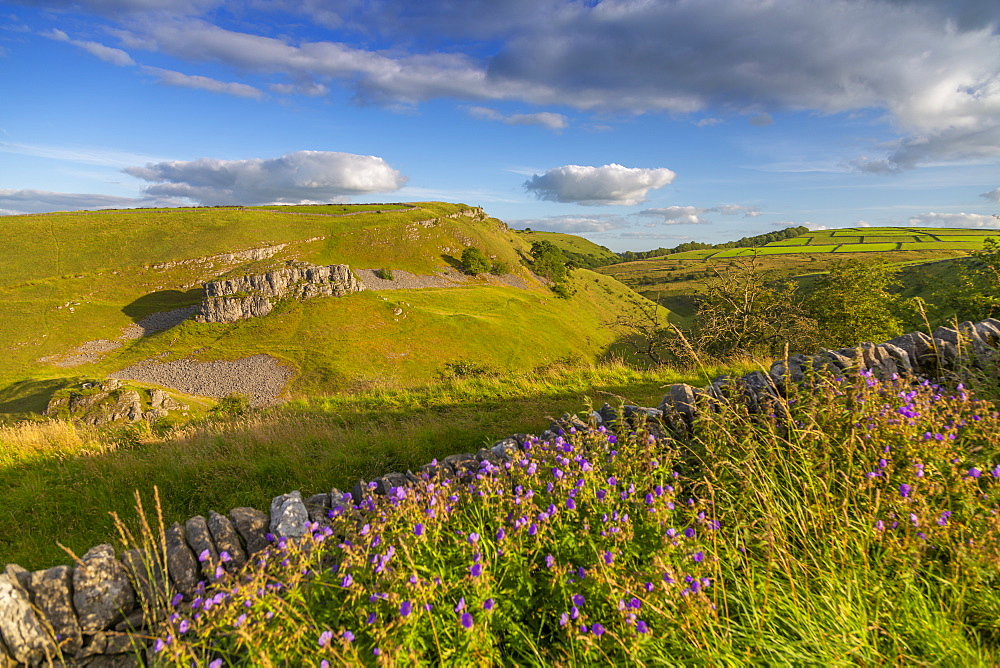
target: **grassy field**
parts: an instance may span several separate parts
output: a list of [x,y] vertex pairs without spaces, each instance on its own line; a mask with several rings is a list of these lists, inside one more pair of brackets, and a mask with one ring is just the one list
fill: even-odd
[[762,270],[777,278],[796,278],[824,273],[835,262],[856,258],[866,262],[886,262],[901,267],[967,257],[970,251],[981,249],[986,238],[1000,238],[1000,230],[975,230],[932,228],[846,228],[813,232],[789,239],[773,242],[756,249],[707,249],[684,252],[650,259],[600,267],[598,271],[616,278],[650,299],[658,300],[682,318],[692,317],[695,307],[694,297],[704,289],[705,281],[719,271],[725,273],[738,259],[756,255]]
[[689,372],[638,369],[615,363],[581,367],[557,363],[527,372],[457,378],[412,389],[385,387],[293,401],[280,407],[233,419],[211,419],[157,433],[143,425],[99,429],[62,421],[27,422],[0,428],[0,558],[35,570],[67,561],[57,541],[79,553],[116,537],[109,511],[132,518],[134,490],[149,500],[158,486],[169,522],[246,505],[266,509],[272,497],[299,488],[305,495],[329,490],[332,485],[348,490],[355,482],[393,471],[415,470],[432,459],[462,452],[473,452],[513,433],[539,433],[550,424],[545,417],[580,411],[588,400],[596,407],[621,400],[642,405],[658,405],[665,385],[676,381],[704,385],[714,374],[746,372],[748,365]]
[[[59,380],[101,376],[147,358],[233,359],[260,353],[272,355],[296,370],[290,396],[331,393],[354,388],[416,385],[434,378],[445,362],[475,358],[499,368],[521,371],[562,358],[598,359],[613,345],[618,334],[605,326],[627,300],[629,290],[612,279],[580,269],[570,280],[571,298],[559,300],[523,266],[531,243],[502,223],[464,205],[430,202],[407,205],[346,205],[295,207],[135,210],[0,217],[0,231],[17,251],[0,257],[0,411],[16,414],[41,410]],[[281,304],[269,317],[226,325],[189,323],[125,344],[92,363],[66,368],[55,363],[86,341],[117,339],[127,326],[150,314],[196,305],[202,299],[202,281],[266,271],[294,259],[318,264],[345,263],[354,268],[387,268],[425,275],[454,270],[463,249],[475,245],[493,259],[504,263],[529,289],[511,288],[488,275],[459,288],[363,292],[343,298]],[[253,261],[225,254],[271,246],[271,257]]]

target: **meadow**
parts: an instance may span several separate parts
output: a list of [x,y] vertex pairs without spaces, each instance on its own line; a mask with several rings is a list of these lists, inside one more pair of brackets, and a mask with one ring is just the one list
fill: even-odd
[[423,479],[417,486],[343,500],[299,542],[282,539],[241,573],[187,602],[177,598],[153,645],[160,659],[175,665],[407,665],[471,663],[477,665],[995,665],[998,660],[1000,538],[996,512],[1000,490],[1000,413],[966,387],[881,379],[863,371],[845,378],[819,377],[762,413],[752,414],[737,400],[703,412],[690,428],[666,434],[654,425],[570,429],[549,440],[530,439],[506,462],[483,462],[473,480]]

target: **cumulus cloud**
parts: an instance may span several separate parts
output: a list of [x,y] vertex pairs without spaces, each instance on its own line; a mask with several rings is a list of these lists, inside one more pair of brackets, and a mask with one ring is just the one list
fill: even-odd
[[346,196],[399,190],[408,180],[379,157],[320,151],[298,151],[273,159],[222,160],[203,158],[198,160],[151,163],[143,167],[128,167],[123,172],[154,184],[144,190],[147,196],[182,197],[207,205],[294,203],[330,200]]
[[473,106],[466,109],[469,115],[475,118],[502,122],[509,125],[538,125],[554,131],[560,131],[568,127],[568,119],[564,115],[551,112],[543,112],[527,114],[518,114],[504,115],[497,111],[486,107]]
[[758,207],[732,204],[726,204],[712,207],[676,206],[648,209],[641,211],[637,215],[661,219],[657,222],[664,225],[681,224],[705,224],[711,221],[703,216],[707,213],[718,213],[722,215],[742,215],[746,217],[756,217],[760,215]]
[[995,202],[1000,203],[1000,186],[988,192],[980,194],[980,196],[991,201]]
[[99,194],[66,193],[29,189],[0,189],[0,207],[8,214],[45,213],[43,212],[87,210],[110,208],[131,208],[167,205],[172,203],[148,198],[130,198]]
[[677,174],[667,168],[630,168],[617,164],[610,164],[599,167],[568,165],[548,170],[542,175],[534,175],[522,185],[539,199],[567,203],[598,206],[605,205],[634,205],[643,202],[650,190],[663,187],[671,183]]
[[111,47],[92,41],[87,41],[73,40],[64,32],[54,28],[47,36],[58,41],[63,41],[83,49],[103,61],[118,66],[130,66],[135,65],[135,62],[128,53],[123,50]]
[[612,215],[566,215],[562,216],[553,216],[544,218],[507,221],[510,226],[517,229],[524,229],[529,228],[533,230],[578,234],[607,232],[611,230],[629,227],[629,223],[624,217]]
[[936,213],[932,212],[909,217],[908,225],[913,226],[967,228],[1000,228],[1000,220],[993,216],[976,214],[960,213]]
[[156,76],[159,83],[171,86],[190,88],[229,95],[259,99],[264,94],[260,90],[247,84],[232,82],[225,82],[199,75],[187,75],[179,72],[153,67],[144,66],[141,71]]

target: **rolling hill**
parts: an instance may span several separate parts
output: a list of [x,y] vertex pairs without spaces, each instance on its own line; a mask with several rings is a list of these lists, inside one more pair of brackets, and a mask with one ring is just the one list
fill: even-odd
[[[433,202],[412,204],[196,208],[57,213],[0,218],[0,232],[14,250],[0,257],[0,413],[21,415],[42,411],[54,390],[81,379],[100,378],[137,364],[244,360],[265,354],[291,376],[282,396],[314,396],[358,388],[412,386],[436,378],[449,362],[468,360],[487,368],[522,371],[563,358],[596,359],[614,343],[617,333],[607,326],[631,292],[615,279],[579,268],[569,280],[570,299],[558,298],[529,268],[530,241],[476,207]],[[229,323],[197,322],[190,316],[202,300],[206,281],[264,273],[304,263],[312,265],[346,264],[373,288],[338,298],[280,301],[268,316]],[[458,257],[471,245],[510,269],[506,275],[467,276],[460,271]],[[397,280],[376,280],[373,270],[388,270]],[[161,328],[147,326],[159,318]]]

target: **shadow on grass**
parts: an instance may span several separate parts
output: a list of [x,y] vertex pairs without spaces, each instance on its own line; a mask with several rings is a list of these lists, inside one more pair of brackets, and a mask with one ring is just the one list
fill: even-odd
[[122,308],[122,312],[136,322],[147,316],[155,313],[193,306],[200,304],[204,294],[204,289],[199,287],[185,291],[173,290],[165,290],[149,293],[135,300]]
[[53,394],[58,390],[73,382],[72,379],[58,378],[56,379],[32,380],[20,381],[0,390],[0,419],[6,414],[13,415],[32,413],[43,414]]

